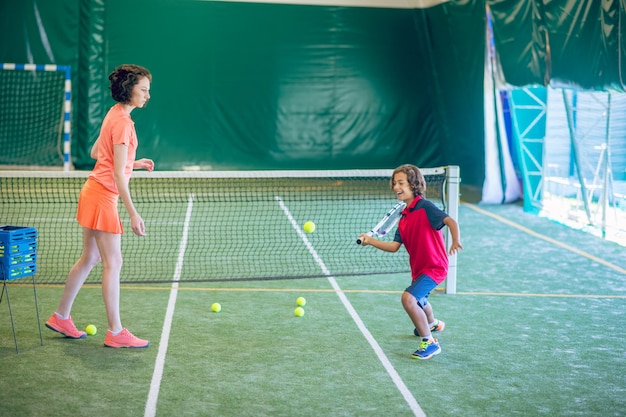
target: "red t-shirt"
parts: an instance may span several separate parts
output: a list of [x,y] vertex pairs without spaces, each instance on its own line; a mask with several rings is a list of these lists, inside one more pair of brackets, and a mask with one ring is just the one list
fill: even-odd
[[441,230],[444,226],[443,220],[449,215],[428,200],[418,195],[410,205],[405,208],[399,221],[394,241],[404,244],[409,256],[413,281],[422,274],[426,274],[439,284],[446,278],[448,271],[448,257],[444,238]]

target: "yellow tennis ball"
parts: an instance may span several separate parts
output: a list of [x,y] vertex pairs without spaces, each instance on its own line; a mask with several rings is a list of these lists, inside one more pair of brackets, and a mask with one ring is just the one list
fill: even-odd
[[217,312],[216,313],[221,311],[221,304],[219,303],[213,303],[211,309],[213,312]]
[[299,306],[305,306],[306,304],[306,299],[303,297],[298,297],[296,301],[296,304]]
[[307,233],[312,233],[314,232],[316,227],[315,225],[316,224],[311,221],[307,221],[303,226],[303,230]]
[[95,325],[91,324],[86,327],[86,333],[89,335],[95,335],[97,332],[97,328]]
[[295,316],[299,317],[303,316],[305,312],[303,308],[301,307],[297,307],[294,311]]

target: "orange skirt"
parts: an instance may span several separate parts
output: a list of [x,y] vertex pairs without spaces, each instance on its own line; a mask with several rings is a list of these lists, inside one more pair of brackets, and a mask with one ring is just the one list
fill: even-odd
[[76,218],[80,225],[86,228],[102,231],[115,234],[124,234],[121,220],[118,211],[118,203],[119,195],[110,191],[93,179],[89,178],[85,183],[82,188],[79,196],[77,214]]

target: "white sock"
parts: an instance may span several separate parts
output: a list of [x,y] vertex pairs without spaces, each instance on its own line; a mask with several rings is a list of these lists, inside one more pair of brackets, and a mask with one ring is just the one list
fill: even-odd
[[114,336],[116,336],[120,334],[122,330],[115,332],[109,330],[110,333]]
[[69,318],[69,316],[64,316],[60,314],[57,312],[55,312],[56,316],[62,320],[65,320]]

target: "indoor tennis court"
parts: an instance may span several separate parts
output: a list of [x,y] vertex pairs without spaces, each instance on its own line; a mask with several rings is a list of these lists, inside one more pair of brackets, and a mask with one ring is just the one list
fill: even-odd
[[[626,255],[626,166],[625,5],[619,0],[485,0],[86,0],[60,1],[0,2],[0,364],[0,416],[215,416],[219,417],[340,416],[496,416],[619,417],[626,411]],[[118,204],[123,226],[120,314],[125,326],[151,343],[147,349],[105,348],[108,322],[103,300],[102,265],[94,267],[72,306],[71,315],[79,331],[95,325],[97,332],[75,341],[43,325],[58,307],[69,271],[83,249],[82,231],[75,219],[79,193],[96,161],[90,156],[105,117],[114,103],[109,76],[122,64],[144,65],[151,72],[149,103],[131,113],[139,144],[136,157],[154,160],[154,172],[134,171],[129,190],[148,232],[143,238],[132,234],[128,212]],[[417,165],[426,176],[427,198],[458,221],[464,250],[451,257],[447,278],[429,296],[437,318],[446,322],[445,331],[436,333],[442,352],[426,361],[411,358],[421,342],[401,303],[402,292],[412,281],[407,250],[389,253],[356,244],[360,233],[371,232],[399,200],[389,185],[393,169],[405,163]],[[9,232],[27,230],[28,242],[17,242]],[[394,227],[379,239],[394,240]]]

